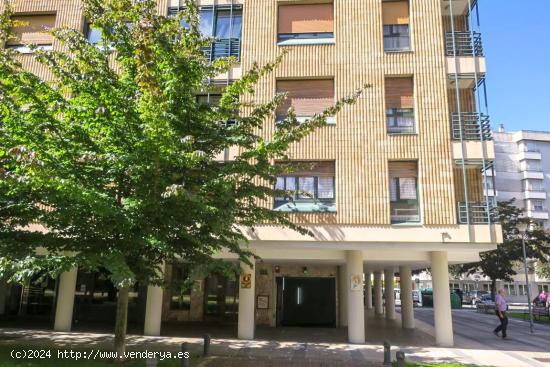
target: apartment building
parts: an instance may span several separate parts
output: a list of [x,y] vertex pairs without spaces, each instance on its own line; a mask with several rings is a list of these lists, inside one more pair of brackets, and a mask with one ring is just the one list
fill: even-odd
[[[502,124],[497,131],[493,132],[495,151],[494,167],[488,171],[485,189],[488,196],[497,201],[506,201],[514,199],[514,204],[525,210],[526,215],[536,223],[545,228],[550,228],[547,193],[550,189],[550,132],[524,130],[512,132],[506,132]],[[518,265],[516,269],[517,275],[513,277],[513,282],[497,281],[497,288],[506,290],[509,301],[516,303],[527,303],[527,286],[522,263]],[[459,278],[451,277],[449,281],[452,289],[460,288],[464,291],[479,290],[490,291],[491,283],[490,279],[479,274],[463,275]],[[537,263],[531,263],[529,269],[530,292],[533,298],[542,291],[550,292],[550,280],[538,276],[536,271]],[[420,288],[431,288],[431,277],[425,272],[416,277]]]
[[[365,310],[390,319],[396,318],[392,279],[399,273],[402,294],[411,294],[413,269],[431,267],[433,278],[436,342],[446,347],[453,344],[452,316],[450,308],[448,264],[476,261],[480,252],[494,249],[502,239],[500,226],[488,217],[491,201],[483,187],[495,158],[485,101],[485,62],[476,0],[199,0],[202,31],[216,38],[205,57],[237,56],[239,63],[228,73],[214,81],[222,85],[236,79],[255,62],[270,62],[286,48],[290,51],[278,69],[260,81],[256,96],[259,101],[267,101],[278,92],[288,92],[289,98],[262,130],[267,138],[275,131],[277,119],[292,105],[300,119],[307,119],[366,83],[373,85],[353,106],[347,107],[324,127],[291,148],[289,155],[296,163],[308,162],[310,167],[278,178],[277,187],[296,192],[293,198],[275,198],[268,204],[275,210],[288,211],[294,221],[312,230],[313,237],[268,225],[260,225],[250,236],[250,247],[262,258],[251,268],[244,265],[239,277],[216,274],[195,280],[192,289],[137,287],[131,295],[130,320],[144,323],[144,334],[160,335],[162,321],[236,321],[239,339],[254,339],[255,327],[315,326],[347,327],[351,343],[365,343]],[[87,274],[74,270],[47,284],[41,284],[41,297],[57,297],[43,308],[54,315],[55,330],[70,330],[72,320],[109,319],[116,292],[102,274]],[[78,0],[14,1],[17,17],[30,23],[8,47],[19,48],[25,65],[39,75],[46,75],[32,60],[25,45],[30,40],[45,48],[58,49],[57,41],[41,33],[43,25],[67,25],[86,32],[91,43],[101,36],[83,19]],[[34,302],[33,287],[22,286],[16,291],[26,312],[46,302]],[[189,276],[186,264],[167,264],[166,277],[176,284]],[[414,328],[412,297],[402,299],[402,327]],[[170,15],[182,6],[177,0],[159,0],[159,13]],[[219,254],[220,258],[236,261],[230,254]],[[197,97],[216,100],[216,94]],[[386,288],[385,303],[382,299],[383,283]]]

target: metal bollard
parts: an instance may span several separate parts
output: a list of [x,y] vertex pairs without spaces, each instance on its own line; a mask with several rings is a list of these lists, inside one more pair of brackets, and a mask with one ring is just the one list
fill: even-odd
[[146,361],[146,367],[157,367],[158,362],[156,358],[148,358]]
[[182,352],[184,356],[181,360],[181,367],[190,367],[190,358],[186,358],[185,355],[188,354],[189,354],[189,350],[188,343],[185,343],[185,342],[181,344],[181,352]]
[[210,352],[211,337],[209,334],[205,334],[204,337],[203,352],[203,356],[208,356]]
[[398,351],[396,354],[397,363],[397,367],[406,367],[405,360],[405,353],[402,351]]
[[389,341],[385,340],[383,345],[384,347],[384,360],[383,364],[386,365],[390,365],[392,364],[391,359],[391,346],[389,342]]

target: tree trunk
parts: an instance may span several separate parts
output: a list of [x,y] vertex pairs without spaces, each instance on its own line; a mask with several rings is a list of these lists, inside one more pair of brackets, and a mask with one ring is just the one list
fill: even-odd
[[493,279],[491,281],[491,297],[493,301],[495,300],[496,296],[496,281],[497,280]]
[[118,289],[118,293],[116,313],[115,332],[114,347],[118,357],[118,361],[124,361],[125,357],[124,356],[126,350],[125,337],[126,339],[128,309],[129,287],[125,286]]

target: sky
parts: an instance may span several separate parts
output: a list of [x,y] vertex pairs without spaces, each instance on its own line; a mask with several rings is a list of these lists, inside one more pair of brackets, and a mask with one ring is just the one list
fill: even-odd
[[494,129],[502,123],[507,131],[520,130],[550,130],[550,36],[548,18],[550,11],[550,0],[479,0],[479,6],[482,38],[487,62],[487,86],[490,118]]

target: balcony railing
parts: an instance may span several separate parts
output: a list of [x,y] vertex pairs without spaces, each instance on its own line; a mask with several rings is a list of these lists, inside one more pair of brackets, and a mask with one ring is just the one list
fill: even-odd
[[453,139],[458,140],[484,140],[482,141],[492,140],[492,136],[489,116],[482,114],[471,112],[463,112],[459,113],[451,113],[451,125]]
[[481,34],[476,32],[447,32],[445,36],[446,50],[446,56],[474,56],[478,57],[483,56],[483,47],[482,43]]
[[211,46],[204,48],[203,50],[207,58],[212,61],[212,60],[223,57],[228,57],[232,56],[240,59],[241,40],[238,38],[227,38],[225,39],[219,39],[212,43]]
[[488,206],[487,203],[470,202],[467,206],[465,202],[459,202],[458,205],[458,218],[460,224],[468,224],[468,218],[469,220],[469,224],[489,224],[490,212],[494,205],[490,202]]

